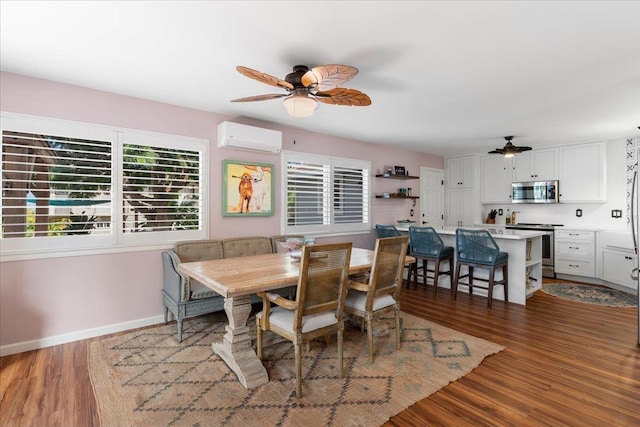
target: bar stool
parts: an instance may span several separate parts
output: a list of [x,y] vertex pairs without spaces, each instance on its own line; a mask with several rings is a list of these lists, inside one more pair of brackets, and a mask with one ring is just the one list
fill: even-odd
[[[491,308],[494,286],[499,285],[503,285],[504,289],[504,300],[508,303],[508,253],[499,251],[498,245],[487,230],[476,230],[462,229],[458,228],[456,231],[456,252],[457,260],[456,271],[453,285],[454,299],[456,299],[458,285],[465,285],[469,287],[469,294],[472,295],[473,291],[473,287],[479,287],[488,290],[488,308]],[[474,274],[476,268],[484,270],[488,270],[488,278],[479,277]],[[469,272],[465,275],[460,275],[461,268],[463,265],[467,266]],[[502,280],[496,280],[496,273],[497,269],[501,269],[502,273]],[[487,286],[478,286],[473,279],[483,282],[487,282]],[[462,278],[467,278],[468,282],[458,282]]]
[[394,225],[390,225],[376,224],[375,227],[378,238],[393,237],[401,236],[401,234]]
[[[410,268],[408,286],[413,282],[417,283],[418,276],[422,277],[424,286],[427,284],[427,279],[432,279],[434,288],[434,297],[437,293],[439,276],[444,275],[449,275],[451,288],[453,289],[454,248],[450,246],[445,246],[441,238],[433,227],[427,227],[409,226],[410,250],[409,254],[416,258],[416,263],[411,264]],[[444,271],[440,269],[443,261],[448,261],[448,270]],[[422,260],[422,274],[418,273],[420,260]],[[433,269],[429,269],[429,261],[434,264]]]
[[[403,235],[397,229],[394,225],[376,224],[375,227],[378,238],[395,237]],[[410,279],[411,267],[416,263],[413,263],[407,266],[406,263],[404,268],[408,270],[407,274],[407,278],[408,282],[406,283],[410,283]]]

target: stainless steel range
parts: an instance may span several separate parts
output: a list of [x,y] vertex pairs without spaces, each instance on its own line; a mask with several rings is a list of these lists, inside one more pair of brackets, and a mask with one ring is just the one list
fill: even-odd
[[551,278],[555,278],[554,263],[554,231],[555,227],[561,227],[561,224],[547,224],[525,223],[520,223],[513,225],[507,225],[506,229],[536,230],[542,231],[545,233],[542,237],[542,273],[543,277]]

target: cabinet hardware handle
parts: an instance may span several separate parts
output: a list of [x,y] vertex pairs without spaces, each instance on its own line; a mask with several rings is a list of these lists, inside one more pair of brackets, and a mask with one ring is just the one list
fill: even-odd
[[580,265],[569,264],[569,267],[573,267],[578,268],[579,266]]
[[625,256],[625,259],[631,260],[632,258],[633,257],[627,256]]
[[572,249],[579,249],[579,247],[572,247],[570,246],[567,248]]

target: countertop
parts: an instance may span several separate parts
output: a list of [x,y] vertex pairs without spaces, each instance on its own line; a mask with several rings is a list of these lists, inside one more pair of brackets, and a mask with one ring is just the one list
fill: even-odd
[[[540,230],[521,230],[505,229],[504,227],[486,226],[478,227],[480,226],[470,227],[446,227],[436,228],[436,230],[439,234],[448,235],[455,235],[457,228],[472,229],[484,229],[488,231],[494,239],[524,240],[528,238],[536,237],[544,235],[546,231]],[[409,226],[395,226],[400,231],[408,232]]]

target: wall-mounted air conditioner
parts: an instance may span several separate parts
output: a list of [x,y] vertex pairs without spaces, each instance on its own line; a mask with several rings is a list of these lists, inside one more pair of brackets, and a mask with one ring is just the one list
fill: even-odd
[[282,148],[282,132],[231,122],[226,121],[219,124],[217,129],[218,133],[218,147],[257,151],[268,153],[279,153]]

